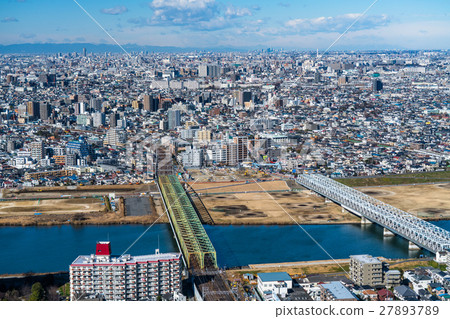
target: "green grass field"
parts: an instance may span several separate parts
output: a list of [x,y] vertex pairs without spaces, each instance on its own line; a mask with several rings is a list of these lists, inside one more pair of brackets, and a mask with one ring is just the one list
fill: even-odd
[[445,171],[433,172],[425,172],[404,174],[394,175],[389,175],[373,177],[343,178],[339,178],[335,180],[344,184],[351,187],[376,186],[390,185],[413,184],[427,183],[444,182],[450,182],[450,170]]

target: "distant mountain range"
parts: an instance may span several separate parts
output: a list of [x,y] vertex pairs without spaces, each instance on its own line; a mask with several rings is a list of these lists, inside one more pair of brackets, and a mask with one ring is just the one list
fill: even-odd
[[[0,45],[0,54],[14,53],[37,54],[71,53],[72,52],[82,53],[85,47],[88,53],[103,53],[107,52],[116,53],[123,53],[122,49],[117,45],[113,44],[103,44],[81,43],[26,43],[22,44]],[[247,51],[246,49],[228,48],[201,49],[197,48],[184,48],[169,46],[145,46],[134,44],[124,44],[123,47],[128,53],[145,51],[150,52],[165,52],[174,53],[183,52],[206,51],[224,52],[227,51]]]

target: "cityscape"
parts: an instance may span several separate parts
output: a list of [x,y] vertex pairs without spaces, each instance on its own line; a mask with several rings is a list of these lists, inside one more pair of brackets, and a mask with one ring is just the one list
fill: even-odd
[[[388,29],[393,23],[378,1],[367,3],[358,13],[329,17],[324,28],[334,30],[330,40],[318,30],[312,18],[287,19],[280,30],[269,32],[276,22],[259,23],[269,42],[254,43],[254,20],[266,13],[265,3],[230,4],[212,0],[153,1],[148,4],[154,15],[149,19],[131,17],[136,4],[94,9],[80,1],[70,7],[97,31],[85,33],[85,38],[73,39],[75,30],[65,30],[68,39],[45,40],[37,33],[16,41],[13,36],[23,28],[18,6],[26,6],[26,0],[2,5],[10,16],[1,17],[0,50],[0,238],[4,257],[0,261],[0,300],[110,301],[450,301],[450,52],[447,44],[419,35],[416,48],[406,36],[394,47],[389,37],[379,38],[380,44],[355,46],[356,33]],[[301,48],[291,47],[288,41],[294,30],[318,37]],[[156,30],[167,27],[167,40],[160,32],[151,43],[140,41],[143,30]],[[126,23],[134,28],[101,26],[109,20]],[[449,21],[436,13],[434,3],[429,9],[444,26]],[[277,10],[294,8],[295,3],[278,3]],[[247,34],[236,32],[235,44],[227,31],[242,29]],[[108,38],[107,42],[92,38],[97,32]],[[114,33],[131,37],[117,42]]]

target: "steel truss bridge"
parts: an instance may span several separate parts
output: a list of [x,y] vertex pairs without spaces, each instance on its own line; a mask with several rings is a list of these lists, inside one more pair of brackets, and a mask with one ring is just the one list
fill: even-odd
[[217,263],[216,252],[198,216],[178,178],[174,175],[159,175],[158,180],[159,186],[167,209],[170,221],[176,236],[179,245],[183,253],[188,268],[193,267],[203,269],[207,267],[217,268]]
[[413,243],[434,253],[450,250],[450,232],[418,218],[410,214],[378,200],[352,188],[335,181],[327,177],[317,174],[302,174],[297,178],[297,182],[303,186],[319,194],[340,205],[345,209],[354,214],[380,225],[390,231],[408,240]]

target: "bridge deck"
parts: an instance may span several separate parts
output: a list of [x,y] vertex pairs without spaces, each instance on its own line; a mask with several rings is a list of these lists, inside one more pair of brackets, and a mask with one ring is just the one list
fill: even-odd
[[304,174],[299,176],[297,181],[303,186],[339,204],[344,208],[355,214],[362,216],[409,240],[417,245],[422,247],[434,253],[450,249],[450,232],[385,203],[347,186],[321,175],[315,174]]
[[209,265],[217,268],[216,252],[208,236],[199,219],[197,214],[178,179],[175,175],[161,175],[158,179],[159,185],[173,226],[187,264],[188,268],[198,265],[202,269]]

